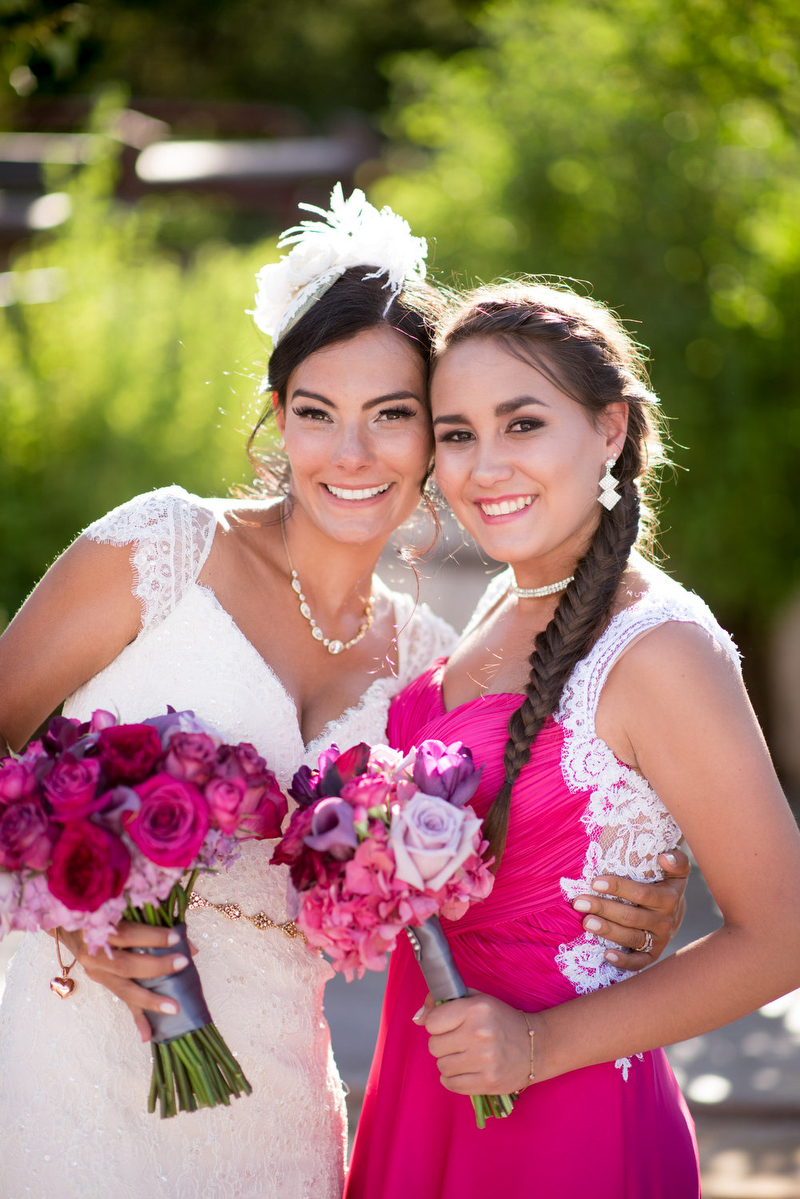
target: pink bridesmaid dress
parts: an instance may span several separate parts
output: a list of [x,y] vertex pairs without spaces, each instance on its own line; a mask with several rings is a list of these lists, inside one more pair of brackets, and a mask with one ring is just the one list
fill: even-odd
[[[663,1050],[585,1068],[529,1087],[520,1097],[510,1118],[490,1120],[478,1131],[469,1099],[443,1089],[425,1030],[412,1022],[428,991],[405,938],[392,955],[379,1037],[356,1137],[345,1199],[492,1199],[496,1195],[564,1199],[696,1199],[701,1191],[693,1123]],[[700,623],[734,657],[734,645],[701,602],[661,575],[652,593],[616,617],[567,684],[556,719],[548,719],[514,788],[506,852],[492,894],[456,922],[442,922],[466,986],[498,997],[523,1011],[541,1011],[626,976],[603,960],[605,943],[585,932],[569,900],[586,891],[595,873],[614,872],[650,880],[657,876],[656,854],[676,846],[681,833],[646,781],[618,761],[594,733],[594,712],[602,684],[618,656],[633,639],[667,618]],[[446,712],[442,698],[443,659],[395,698],[389,716],[389,743],[405,751],[427,738],[465,742],[485,769],[473,805],[483,817],[502,783],[507,721],[520,701],[518,695],[490,694]]]

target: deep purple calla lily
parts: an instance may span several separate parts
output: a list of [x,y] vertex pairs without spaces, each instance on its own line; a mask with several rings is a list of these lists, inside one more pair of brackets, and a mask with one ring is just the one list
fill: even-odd
[[311,829],[311,834],[304,837],[304,842],[309,848],[318,852],[327,852],[335,859],[343,861],[352,857],[358,844],[354,826],[353,807],[346,801],[335,798],[328,798],[319,802],[313,813]]

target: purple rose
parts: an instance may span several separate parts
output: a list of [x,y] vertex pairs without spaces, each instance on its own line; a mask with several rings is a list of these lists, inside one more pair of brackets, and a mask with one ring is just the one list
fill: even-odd
[[0,867],[10,870],[27,869],[44,870],[51,861],[54,844],[58,836],[58,829],[51,821],[39,797],[32,794],[0,808]]
[[418,793],[405,807],[394,812],[389,833],[389,844],[394,852],[396,863],[396,877],[419,889],[439,890],[469,856],[475,853],[475,833],[481,828],[481,821],[468,809],[470,814],[438,797]]
[[0,760],[0,805],[16,801],[25,796],[33,794],[36,789],[36,777],[30,765],[10,757]]
[[458,741],[448,746],[438,740],[430,739],[422,743],[418,750],[413,770],[413,780],[423,794],[437,796],[459,808],[470,802],[478,786],[483,767],[476,768],[473,761],[471,750]]
[[305,844],[311,849],[317,852],[327,852],[336,860],[343,861],[352,857],[358,845],[354,824],[353,806],[346,801],[335,797],[321,800],[313,811],[310,834],[304,837]]
[[180,731],[172,734],[164,763],[164,770],[176,777],[186,779],[202,787],[210,778],[216,764],[217,749],[213,740],[204,733],[189,733]]
[[66,824],[54,850],[52,862],[47,872],[48,885],[51,893],[71,910],[93,912],[109,899],[119,896],[130,872],[130,854],[121,840],[112,833],[88,821],[76,821]]
[[95,758],[78,759],[70,752],[63,752],[44,779],[42,784],[45,795],[52,807],[55,818],[63,822],[83,819],[103,805],[97,801],[96,790],[100,775],[100,762]]

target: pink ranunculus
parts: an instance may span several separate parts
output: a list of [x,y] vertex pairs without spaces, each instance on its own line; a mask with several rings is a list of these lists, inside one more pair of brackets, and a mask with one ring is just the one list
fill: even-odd
[[58,836],[58,829],[51,821],[39,796],[31,795],[0,808],[0,867],[9,870],[29,869],[42,870],[50,863],[54,844]]
[[36,777],[31,764],[9,757],[0,761],[0,805],[16,801],[25,796],[33,794],[36,789]]
[[55,819],[62,822],[85,819],[102,805],[102,797],[99,802],[96,792],[101,770],[100,763],[96,758],[77,759],[70,751],[61,754],[43,780],[43,791],[52,808]]
[[136,783],[147,778],[162,757],[161,739],[153,727],[142,724],[125,724],[102,729],[98,735],[100,759],[108,783]]
[[112,833],[88,821],[75,821],[66,824],[53,852],[53,859],[47,871],[48,886],[51,893],[71,910],[93,912],[110,899],[119,896],[130,872],[130,854],[121,840]]
[[245,779],[236,777],[230,778],[213,777],[207,782],[204,789],[204,794],[209,805],[212,826],[220,829],[226,833],[234,833],[238,827],[241,809],[247,789]]
[[379,776],[362,775],[344,784],[341,790],[341,798],[346,800],[355,807],[360,806],[365,808],[384,807],[396,796],[396,784]]
[[216,764],[217,748],[213,740],[206,733],[195,733],[177,732],[171,736],[163,766],[164,770],[176,777],[188,780],[201,787],[210,779]]
[[480,826],[480,822],[469,809],[460,809],[440,798],[419,793],[403,807],[393,810],[389,841],[397,862],[396,877],[420,889],[438,890],[474,851],[473,835]]
[[127,832],[144,855],[158,865],[166,867],[189,867],[196,857],[210,825],[209,805],[202,793],[194,784],[162,772],[133,787],[142,802],[139,811],[125,821]]

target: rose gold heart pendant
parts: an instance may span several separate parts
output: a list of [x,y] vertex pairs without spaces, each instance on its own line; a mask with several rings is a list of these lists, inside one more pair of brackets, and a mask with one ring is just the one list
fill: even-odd
[[50,985],[51,991],[63,999],[69,997],[73,992],[76,985],[74,980],[66,976],[60,977],[56,977],[51,980]]

